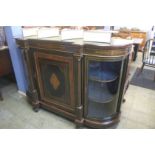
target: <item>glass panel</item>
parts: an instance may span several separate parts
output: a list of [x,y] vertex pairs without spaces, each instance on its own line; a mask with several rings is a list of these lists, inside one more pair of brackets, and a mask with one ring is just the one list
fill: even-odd
[[121,61],[114,62],[110,62],[94,61],[90,60],[88,64],[88,106],[87,117],[95,118],[99,118],[102,119],[111,115],[115,113],[116,112],[117,104],[116,96],[117,96],[119,81],[121,66]]

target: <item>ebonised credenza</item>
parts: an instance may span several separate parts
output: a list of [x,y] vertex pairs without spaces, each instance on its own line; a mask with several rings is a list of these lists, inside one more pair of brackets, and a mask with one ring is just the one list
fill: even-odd
[[75,122],[78,127],[85,125],[94,128],[105,128],[119,122],[121,104],[124,96],[128,65],[129,56],[131,45],[113,46],[108,44],[100,43],[83,42],[80,39],[67,41],[62,41],[58,39],[40,39],[31,38],[27,39],[16,39],[17,44],[23,54],[27,73],[28,83],[27,97],[36,112],[40,108],[44,108],[52,112],[65,117]]

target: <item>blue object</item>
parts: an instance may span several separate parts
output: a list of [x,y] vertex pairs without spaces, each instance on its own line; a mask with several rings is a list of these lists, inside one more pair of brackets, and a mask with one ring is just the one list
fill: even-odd
[[111,71],[105,70],[90,70],[89,73],[89,78],[92,79],[99,81],[107,82],[110,81],[117,80],[115,79],[119,76],[117,74]]
[[21,91],[25,93],[27,89],[27,84],[26,73],[25,71],[23,58],[19,48],[16,45],[15,37],[16,38],[22,38],[23,36],[22,32],[22,28],[19,26],[5,26],[4,28],[6,36],[7,43],[8,45],[11,58],[14,71],[17,83],[17,84],[19,91]]

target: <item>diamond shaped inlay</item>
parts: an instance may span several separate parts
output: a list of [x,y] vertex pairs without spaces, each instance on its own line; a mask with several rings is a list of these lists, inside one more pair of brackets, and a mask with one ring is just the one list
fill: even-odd
[[59,87],[60,83],[60,82],[55,74],[53,73],[50,78],[50,82],[55,90]]

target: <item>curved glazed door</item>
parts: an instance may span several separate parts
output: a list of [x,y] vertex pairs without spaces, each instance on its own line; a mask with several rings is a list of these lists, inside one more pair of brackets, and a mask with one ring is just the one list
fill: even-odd
[[96,119],[101,120],[106,119],[111,116],[117,113],[118,98],[119,94],[120,84],[123,64],[121,59],[116,60],[118,59],[115,58],[115,60],[108,58],[104,58],[92,57],[86,56],[85,61],[85,97],[84,102],[85,108],[84,113],[85,117],[92,119]]
[[40,92],[41,100],[50,105],[53,105],[57,107],[70,112],[74,112],[75,110],[74,91],[74,83],[73,64],[73,58],[68,56],[68,57],[57,55],[44,53],[42,52],[35,52],[34,54],[36,67],[37,73],[37,78]]

